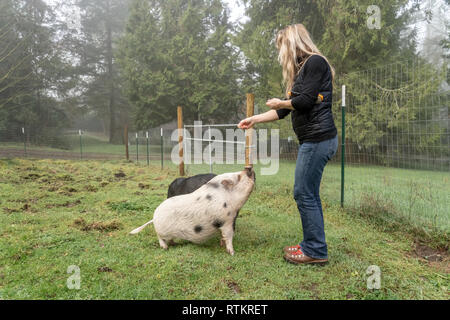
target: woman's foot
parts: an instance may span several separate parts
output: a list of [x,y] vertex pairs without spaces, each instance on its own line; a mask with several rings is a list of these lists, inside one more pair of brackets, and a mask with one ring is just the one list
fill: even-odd
[[291,246],[287,246],[283,248],[283,252],[286,254],[291,254],[299,250],[301,250],[301,246],[297,244],[298,245]]
[[311,264],[324,265],[328,263],[328,259],[317,259],[306,256],[301,250],[302,249],[298,249],[297,251],[289,253],[285,253],[284,258],[286,261],[295,264]]

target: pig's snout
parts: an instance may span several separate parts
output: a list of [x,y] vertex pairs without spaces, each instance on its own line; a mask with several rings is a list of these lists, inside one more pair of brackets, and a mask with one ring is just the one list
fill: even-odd
[[253,169],[253,167],[247,167],[246,166],[245,171],[248,177],[252,179],[254,182],[255,180],[255,173]]

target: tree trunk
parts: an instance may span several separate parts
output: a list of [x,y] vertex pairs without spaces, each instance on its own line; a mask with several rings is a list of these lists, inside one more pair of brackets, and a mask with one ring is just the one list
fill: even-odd
[[[109,142],[114,144],[115,140],[116,123],[115,118],[115,96],[114,94],[115,90],[114,86],[113,67],[113,62],[112,39],[112,30],[109,21],[106,21],[107,35],[107,60],[108,66],[108,80],[110,88],[109,97],[109,112],[110,116],[109,137]],[[109,20],[110,4],[108,0],[107,6],[108,14],[107,16]]]
[[[45,130],[45,126],[42,126],[42,119],[41,100],[41,96],[40,89],[37,89],[36,98],[37,96],[36,111],[39,122],[39,124],[36,124],[33,129],[34,133],[33,141],[35,144],[39,143],[39,144],[43,141],[39,141],[38,137],[42,132],[44,128]],[[29,137],[28,135],[28,139],[29,141]]]

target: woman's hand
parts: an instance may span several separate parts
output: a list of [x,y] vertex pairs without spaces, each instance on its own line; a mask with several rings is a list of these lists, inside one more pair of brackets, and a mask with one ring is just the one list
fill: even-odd
[[255,115],[251,117],[249,117],[243,120],[238,124],[238,128],[243,129],[248,129],[252,128],[255,124],[260,123],[270,122],[272,121],[279,120],[278,113],[274,110],[270,110],[262,114]]
[[274,98],[267,101],[266,104],[269,107],[273,110],[286,109],[290,109],[292,110],[293,108],[290,100],[281,100],[277,98]]
[[272,98],[274,99],[269,99],[266,103],[266,105],[272,109],[272,110],[276,110],[281,109],[282,100],[281,100],[277,98]]
[[238,124],[238,128],[243,129],[249,129],[251,128],[257,123],[256,120],[255,116],[251,117],[250,117],[243,120]]

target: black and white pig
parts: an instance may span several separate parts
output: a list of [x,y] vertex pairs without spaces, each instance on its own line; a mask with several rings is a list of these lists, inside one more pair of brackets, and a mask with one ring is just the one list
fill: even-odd
[[169,198],[180,195],[191,193],[193,192],[208,182],[216,176],[215,174],[200,174],[191,177],[185,178],[181,177],[174,180],[170,185],[168,189],[168,194],[167,198]]
[[228,253],[235,255],[232,243],[234,232],[234,225],[238,212],[246,202],[254,188],[255,172],[251,169],[245,169],[244,171],[219,175],[192,193],[173,197],[166,200],[157,207],[154,213],[153,219],[142,226],[132,231],[131,234],[136,234],[140,232],[148,225],[153,223],[159,240],[160,246],[164,249],[168,249],[168,245],[173,243],[174,239],[181,239],[196,243],[201,243],[209,239],[220,229],[222,236],[221,245],[225,244]]

